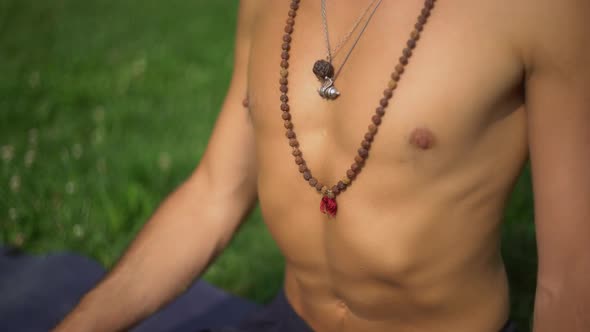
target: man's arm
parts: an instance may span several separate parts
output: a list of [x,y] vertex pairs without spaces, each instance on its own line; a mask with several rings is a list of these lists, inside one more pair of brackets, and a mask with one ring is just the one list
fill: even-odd
[[255,203],[257,194],[253,129],[242,103],[246,91],[247,69],[251,25],[257,0],[241,0],[235,50],[233,78],[204,155],[192,176],[167,198],[143,228],[114,268],[100,283],[83,298],[77,306],[56,329],[56,331],[116,331],[125,330],[151,314],[185,290],[227,244],[241,221]]
[[527,68],[526,85],[526,107],[535,204],[535,217],[539,259],[534,321],[534,332],[553,332],[557,331],[584,332],[590,331],[590,246],[590,36],[590,0],[540,0],[529,3],[530,21],[528,25],[527,46],[524,55]]

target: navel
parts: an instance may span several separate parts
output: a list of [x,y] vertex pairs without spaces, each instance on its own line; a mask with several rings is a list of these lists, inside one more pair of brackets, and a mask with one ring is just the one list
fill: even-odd
[[419,128],[415,128],[410,135],[409,143],[421,149],[426,150],[432,148],[435,142],[434,136],[432,132],[427,128],[421,127]]

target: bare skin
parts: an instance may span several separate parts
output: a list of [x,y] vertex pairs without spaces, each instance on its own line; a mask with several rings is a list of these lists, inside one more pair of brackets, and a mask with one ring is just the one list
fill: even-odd
[[[504,203],[525,161],[527,151],[526,122],[521,91],[523,72],[517,55],[506,40],[508,31],[484,16],[479,26],[460,34],[456,31],[469,24],[474,12],[482,8],[467,1],[437,4],[401,80],[374,141],[366,165],[348,190],[338,197],[339,209],[336,218],[330,220],[319,212],[320,195],[303,180],[290,153],[279,112],[278,65],[266,55],[277,57],[287,8],[283,2],[266,1],[253,29],[248,86],[252,124],[255,130],[259,198],[264,219],[287,260],[286,294],[298,313],[317,331],[499,331],[508,318],[508,287],[499,251],[499,231]],[[335,83],[343,94],[334,102],[325,102],[315,91],[319,84],[309,69],[325,52],[317,1],[305,1],[298,12],[292,46],[289,73],[289,96],[294,126],[305,159],[314,176],[331,186],[344,177],[351,164],[397,59],[400,55],[422,5],[418,2],[384,2]],[[348,1],[346,6],[329,6],[330,29],[333,36],[342,36],[365,3]]]
[[[285,291],[298,314],[316,331],[401,331],[467,331],[497,332],[508,318],[508,286],[499,248],[502,211],[515,181],[529,154],[532,163],[539,256],[539,287],[535,312],[535,332],[590,330],[590,296],[584,281],[590,273],[588,242],[590,209],[586,203],[590,192],[590,99],[584,87],[590,86],[589,37],[583,33],[590,5],[582,0],[549,1],[438,1],[389,106],[362,172],[338,199],[338,215],[331,220],[319,212],[320,195],[303,180],[291,155],[279,111],[279,69],[281,36],[288,9],[288,1],[241,1],[234,73],[231,86],[206,152],[194,175],[160,208],[107,279],[91,292],[57,330],[83,326],[85,321],[108,320],[99,330],[117,330],[143,318],[181,292],[228,242],[246,212],[258,198],[266,224],[286,258]],[[312,63],[325,55],[318,1],[303,1],[296,19],[289,71],[289,95],[294,127],[308,166],[319,181],[332,185],[345,176],[421,7],[422,1],[384,1],[338,79],[341,97],[329,103],[315,93],[319,84],[311,72]],[[328,1],[331,38],[342,36],[368,1]],[[162,253],[177,256],[182,264],[165,265]],[[115,298],[124,300],[107,315],[104,306]],[[246,90],[251,104],[247,112],[240,105]],[[230,208],[223,203],[229,200],[236,203]]]

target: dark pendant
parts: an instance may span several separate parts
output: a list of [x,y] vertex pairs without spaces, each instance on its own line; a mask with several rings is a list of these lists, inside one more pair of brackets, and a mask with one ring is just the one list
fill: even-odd
[[334,73],[334,69],[333,65],[329,62],[323,59],[321,60],[316,61],[313,67],[313,72],[319,80],[323,81],[324,80],[328,78],[333,78]]

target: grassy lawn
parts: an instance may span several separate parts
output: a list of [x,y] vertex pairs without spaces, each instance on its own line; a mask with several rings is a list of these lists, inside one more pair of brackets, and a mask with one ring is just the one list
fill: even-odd
[[[0,192],[0,242],[21,247],[31,252],[72,250],[94,258],[110,267],[160,201],[192,171],[203,152],[230,78],[237,0],[166,1],[140,0],[37,1],[29,0],[0,0]],[[283,262],[256,209],[229,248],[207,272],[206,279],[232,292],[260,302],[268,301],[280,286]],[[512,285],[514,315],[523,327],[527,327],[531,311],[536,269],[530,176],[527,170],[520,179],[506,213],[504,251]]]

